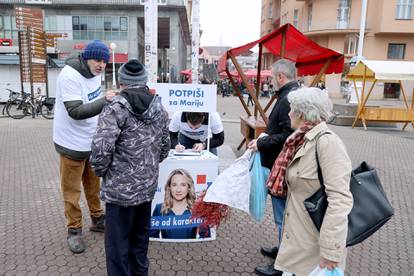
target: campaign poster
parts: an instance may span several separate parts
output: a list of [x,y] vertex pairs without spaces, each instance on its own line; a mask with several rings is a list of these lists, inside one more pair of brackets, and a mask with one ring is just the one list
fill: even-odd
[[166,242],[197,242],[215,240],[216,236],[215,228],[201,227],[202,219],[191,219],[191,210],[194,203],[202,191],[206,190],[216,178],[218,173],[218,157],[205,150],[200,155],[191,155],[187,156],[183,155],[175,156],[172,149],[169,157],[160,164],[160,170],[157,190],[152,205],[152,210],[150,240]]
[[150,89],[155,89],[155,93],[160,96],[163,106],[170,112],[178,111],[197,112],[212,112],[216,111],[216,93],[217,89],[216,85],[198,84],[185,84],[163,83],[149,83],[147,84]]

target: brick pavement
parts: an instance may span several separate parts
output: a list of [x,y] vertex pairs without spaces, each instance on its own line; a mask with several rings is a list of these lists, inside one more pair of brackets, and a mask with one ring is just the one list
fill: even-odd
[[[40,119],[11,120],[2,118],[0,125],[0,275],[105,275],[105,264],[102,234],[85,231],[87,250],[84,254],[78,255],[71,254],[67,248],[65,239],[66,233],[62,202],[59,191],[58,160],[51,141],[51,121]],[[365,130],[331,126],[333,130],[341,136],[347,146],[354,165],[365,159],[377,167],[385,189],[395,209],[396,215],[384,228],[362,244],[351,248],[348,259],[348,275],[412,275],[414,270],[414,187],[412,181],[414,174],[414,133],[411,129],[405,133],[395,129],[381,130],[373,129]],[[270,264],[271,260],[262,257],[258,251],[260,246],[273,244],[276,239],[269,201],[264,222],[257,223],[241,212],[235,211],[229,221],[218,230],[217,240],[212,242],[180,244],[151,242],[149,251],[150,263],[150,275],[251,275],[255,266],[259,264]],[[220,153],[225,157],[221,165],[222,168],[231,163],[232,157],[228,146],[234,147],[240,142],[239,125],[233,122],[242,111],[236,98],[219,99],[218,109],[225,119],[226,145]],[[85,218],[85,230],[89,226],[90,220]],[[82,210],[86,211],[85,200],[82,198]]]

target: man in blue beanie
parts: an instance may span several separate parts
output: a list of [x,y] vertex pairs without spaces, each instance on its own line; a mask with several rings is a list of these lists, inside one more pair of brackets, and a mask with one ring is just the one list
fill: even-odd
[[66,60],[66,64],[57,78],[55,113],[53,127],[53,139],[56,150],[60,156],[60,175],[61,187],[64,203],[65,214],[67,221],[68,235],[67,240],[70,250],[74,253],[81,253],[86,249],[82,233],[82,214],[79,203],[82,182],[92,222],[90,227],[90,231],[104,232],[105,216],[99,198],[100,181],[91,168],[89,161],[91,150],[91,142],[97,126],[98,116],[106,102],[112,99],[115,93],[109,90],[104,96],[101,86],[101,76],[109,60],[110,55],[108,47],[101,41],[95,40],[87,45],[83,53],[73,55]]

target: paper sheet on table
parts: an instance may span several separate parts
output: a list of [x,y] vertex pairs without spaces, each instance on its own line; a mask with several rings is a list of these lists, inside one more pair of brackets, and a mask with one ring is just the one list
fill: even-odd
[[179,151],[174,150],[173,154],[175,155],[173,156],[200,156],[200,152],[196,152],[191,149],[187,149],[182,152],[177,152]]

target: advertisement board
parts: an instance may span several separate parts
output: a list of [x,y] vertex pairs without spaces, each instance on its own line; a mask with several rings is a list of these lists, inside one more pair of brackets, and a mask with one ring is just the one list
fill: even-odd
[[[200,227],[201,219],[191,219],[191,207],[202,191],[206,190],[217,177],[219,164],[218,157],[207,151],[203,151],[200,155],[182,156],[175,156],[172,149],[169,157],[160,164],[158,184],[157,190],[152,205],[151,229],[150,238],[152,240],[167,242],[195,242],[213,240],[216,238],[216,234],[215,229]],[[175,206],[175,204],[180,204],[180,206]]]
[[216,93],[217,89],[216,85],[198,84],[153,83],[148,83],[149,88],[154,89],[161,98],[163,106],[170,112],[178,111],[197,112],[216,112]]

